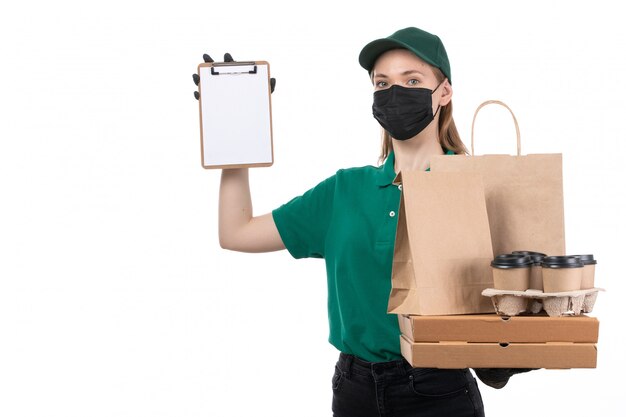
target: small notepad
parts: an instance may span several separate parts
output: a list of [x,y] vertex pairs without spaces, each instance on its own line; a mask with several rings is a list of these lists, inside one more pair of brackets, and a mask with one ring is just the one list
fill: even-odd
[[202,164],[203,168],[224,168],[270,166],[273,162],[273,150],[271,112],[271,96],[269,76],[269,64],[265,61],[250,62],[206,63],[198,65],[199,76],[201,144]]

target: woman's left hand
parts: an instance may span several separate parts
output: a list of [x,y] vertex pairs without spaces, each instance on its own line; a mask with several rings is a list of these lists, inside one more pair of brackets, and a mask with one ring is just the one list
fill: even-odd
[[507,384],[510,377],[519,373],[525,373],[533,370],[537,370],[539,368],[474,368],[477,377],[485,384],[496,389],[501,389]]

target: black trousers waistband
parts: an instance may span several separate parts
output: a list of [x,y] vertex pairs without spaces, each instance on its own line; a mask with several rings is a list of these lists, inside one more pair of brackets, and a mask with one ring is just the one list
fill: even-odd
[[[433,371],[433,368],[413,368],[410,363],[403,358],[401,359],[383,362],[368,362],[354,355],[341,352],[339,356],[338,365],[341,370],[349,375],[350,373],[354,372],[365,375],[384,374],[406,375],[410,372],[419,372],[419,370],[428,370]],[[461,371],[467,374],[466,377],[469,378],[472,376],[468,369],[462,369]]]
[[349,372],[353,370],[360,371],[363,373],[371,374],[372,372],[377,373],[387,371],[391,371],[395,373],[405,374],[413,368],[404,358],[397,360],[382,362],[368,362],[354,355],[341,352],[339,356],[338,365],[345,372]]

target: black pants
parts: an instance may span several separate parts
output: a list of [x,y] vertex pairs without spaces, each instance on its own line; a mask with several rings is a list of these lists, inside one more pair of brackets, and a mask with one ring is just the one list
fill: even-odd
[[341,353],[335,368],[335,373],[332,379],[333,396],[332,409],[334,417],[398,417],[439,416],[452,417],[461,416],[484,417],[484,412],[482,399],[475,379],[468,369],[452,369],[414,368],[404,359],[394,361],[371,363],[351,355]]

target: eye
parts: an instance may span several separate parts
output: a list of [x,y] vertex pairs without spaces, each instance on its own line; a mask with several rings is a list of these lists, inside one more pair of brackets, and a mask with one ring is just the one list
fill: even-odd
[[379,81],[376,83],[376,87],[379,88],[385,88],[387,85],[388,84],[384,81]]
[[413,86],[415,86],[420,82],[416,79],[411,79],[407,81],[408,85]]

